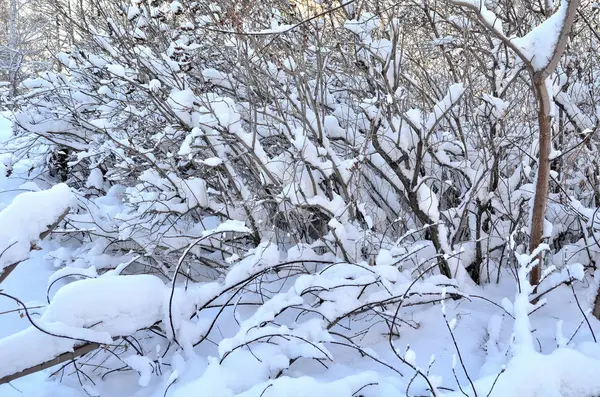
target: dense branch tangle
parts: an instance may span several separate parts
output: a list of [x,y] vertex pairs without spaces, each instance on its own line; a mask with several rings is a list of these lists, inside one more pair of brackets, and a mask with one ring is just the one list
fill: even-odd
[[[594,98],[573,99],[558,70],[576,3],[569,3],[564,28],[548,63],[538,70],[512,37],[526,33],[523,26],[542,23],[551,13],[532,10],[518,14],[517,3],[502,2],[494,9],[504,31],[499,33],[475,2],[415,2],[359,1],[298,8],[276,2],[240,2],[221,0],[210,6],[202,1],[188,7],[144,1],[131,5],[109,0],[98,3],[88,25],[63,9],[62,18],[82,39],[72,51],[57,56],[70,78],[52,71],[27,84],[32,90],[22,97],[16,123],[21,133],[17,155],[27,156],[32,145],[44,145],[57,156],[46,165],[81,193],[79,210],[66,218],[78,245],[72,259],[86,262],[92,254],[141,256],[127,271],[158,274],[170,281],[169,324],[159,324],[151,330],[171,342],[170,349],[187,346],[176,319],[178,297],[202,288],[219,287],[189,308],[185,321],[207,320],[206,331],[190,344],[210,343],[220,319],[241,307],[275,305],[284,295],[290,301],[257,323],[244,325],[221,359],[253,345],[305,343],[316,346],[312,359],[327,360],[319,340],[305,340],[300,326],[282,331],[282,324],[313,319],[358,344],[342,326],[363,316],[372,316],[366,327],[406,323],[398,313],[402,307],[440,301],[443,287],[456,298],[467,284],[494,281],[514,262],[506,247],[507,236],[515,235],[522,251],[539,245],[544,217],[571,221],[551,253],[559,257],[566,246],[575,244],[593,260],[595,231],[584,230],[593,204],[568,172],[579,173],[597,140],[582,137],[586,122],[576,106],[593,108]],[[547,117],[552,100],[548,80],[565,94],[555,99],[569,117],[560,119],[566,147],[581,148],[582,160],[557,171],[557,189],[545,212],[551,149],[549,129],[559,121]],[[335,312],[338,295],[351,295],[355,304],[350,310]],[[217,228],[230,219],[245,225],[244,233]],[[227,285],[235,272],[246,265],[252,272]],[[533,218],[531,234],[520,232]],[[386,270],[398,277],[395,281],[383,275]],[[586,164],[589,181],[596,175]],[[594,38],[588,30],[579,40]],[[339,278],[327,285],[331,272]]]

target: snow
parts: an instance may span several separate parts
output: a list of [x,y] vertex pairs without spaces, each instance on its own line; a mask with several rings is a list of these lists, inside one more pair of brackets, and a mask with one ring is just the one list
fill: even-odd
[[529,60],[536,71],[544,70],[551,60],[556,48],[560,33],[567,15],[567,11],[569,0],[561,0],[560,8],[549,18],[533,29],[523,37],[512,40],[522,50],[524,54]]
[[354,33],[360,36],[364,36],[368,34],[374,30],[379,26],[380,20],[374,14],[368,13],[362,13],[359,19],[348,20],[344,23],[344,27]]
[[454,105],[458,102],[465,91],[465,86],[461,83],[457,83],[452,85],[448,88],[448,92],[446,96],[439,102],[434,106],[433,113],[429,117],[427,121],[426,126],[430,130]]
[[[110,345],[113,336],[128,335],[141,328],[150,326],[161,318],[164,283],[156,277],[147,275],[138,276],[122,276],[110,278],[87,279],[73,282],[60,289],[42,316],[30,327],[0,340],[0,349],[2,362],[11,364],[0,366],[0,378],[49,360],[65,352],[71,351],[78,341],[92,341]],[[60,338],[47,334],[47,332],[64,336]]]
[[173,110],[181,120],[190,126],[194,126],[193,125],[192,117],[190,113],[194,106],[195,95],[193,93],[190,89],[184,90],[173,90],[170,94],[168,102]]
[[509,106],[508,102],[501,99],[493,96],[489,94],[483,94],[482,98],[485,103],[482,107],[482,111],[486,114],[491,114],[494,118],[499,119],[503,119],[506,115],[507,110]]
[[[149,326],[158,320],[162,314],[162,294],[164,290],[164,284],[159,278],[149,275],[127,275],[108,278],[94,278],[81,280],[70,283],[60,289],[56,294],[42,317],[46,321],[61,322],[70,326],[84,328],[94,326],[95,330],[107,332],[112,335],[128,335],[143,327]],[[104,302],[100,306],[97,302]]]
[[53,224],[71,207],[75,204],[75,199],[69,187],[64,184],[58,184],[50,189],[44,191],[23,193],[15,198],[11,204],[0,212],[0,223],[3,227],[0,232],[0,271],[10,265],[27,259],[32,246],[39,242],[41,234],[48,230],[48,226]]
[[4,142],[8,139],[9,139],[12,134],[12,123],[7,112],[0,112],[0,142]]
[[127,19],[130,20],[134,19],[134,18],[140,14],[140,9],[136,6],[129,6],[127,10]]
[[149,88],[153,91],[157,91],[162,87],[162,83],[158,80],[156,79],[152,79],[149,84]]
[[[522,65],[506,56],[503,32],[516,30],[501,23],[504,4],[474,0],[452,1],[472,8],[449,7],[443,18],[431,17],[440,32],[407,31],[400,17],[388,19],[349,4],[338,10],[318,16],[298,4],[295,17],[306,22],[288,26],[277,8],[263,13],[261,2],[253,2],[252,17],[214,4],[171,2],[150,5],[134,0],[120,8],[123,18],[108,19],[112,32],[97,32],[94,38],[103,55],[91,55],[94,45],[83,45],[56,56],[69,72],[45,72],[23,84],[14,137],[5,115],[0,120],[0,206],[0,249],[22,262],[0,288],[0,377],[39,364],[91,342],[102,345],[90,353],[0,387],[0,395],[34,397],[193,397],[199,395],[232,397],[397,396],[594,396],[599,394],[600,345],[596,341],[600,323],[592,314],[600,273],[591,274],[600,257],[597,210],[588,166],[594,158],[595,95],[590,73],[557,73],[545,82],[564,112],[561,139],[551,156],[562,161],[553,173],[561,188],[550,192],[544,230],[548,243],[529,253],[527,232],[536,152],[533,106],[521,97],[529,88],[517,71]],[[468,32],[474,7],[498,35],[486,37],[483,64],[490,68],[485,75],[464,55],[465,41],[481,36],[485,31]],[[557,15],[514,43],[537,62],[551,47]],[[48,172],[50,151],[69,144],[69,188]],[[527,279],[539,252],[547,259],[536,291]],[[39,233],[68,208],[71,212],[50,237],[39,242]],[[150,30],[167,40],[162,47],[143,42]],[[475,264],[481,266],[481,285],[475,284],[466,269]],[[579,56],[572,51],[563,67],[578,69]],[[462,70],[448,72],[442,51]],[[449,278],[440,274],[440,257],[450,266]],[[26,317],[11,296],[30,308]],[[342,29],[339,44],[329,29]]]
[[125,69],[122,65],[114,64],[108,64],[110,65],[106,65],[106,69],[111,73],[119,77],[125,77]]
[[289,57],[284,60],[283,64],[286,69],[292,72],[296,70],[297,69],[297,65],[295,60],[291,57]]
[[102,172],[99,168],[95,168],[90,171],[90,174],[86,182],[86,187],[90,187],[101,190],[104,184],[104,180]]
[[[152,300],[163,286],[162,282],[151,276],[139,276],[131,278],[124,278],[119,282],[107,282],[99,280],[87,280],[70,284],[59,291],[40,319],[35,321],[38,327],[50,332],[75,338],[110,343],[113,339],[107,334],[124,332],[129,334],[135,327],[148,325],[149,317],[153,320],[157,317],[143,305],[155,305],[157,299]],[[1,376],[23,369],[72,349],[74,340],[53,337],[43,333],[33,326],[0,340],[2,361],[11,362],[11,365],[0,368]],[[34,194],[25,193],[18,196],[2,214],[9,214],[9,210],[26,205],[25,214],[36,215],[34,209],[48,212],[37,217],[44,223],[49,223],[69,205],[72,198],[70,191],[66,186],[60,184],[51,189]],[[75,273],[63,269],[50,278],[50,282],[64,275]],[[96,273],[81,269],[78,273],[92,277]],[[39,235],[39,230],[46,229],[30,227],[32,234]],[[60,198],[64,202],[62,207],[52,207]],[[136,288],[147,296],[140,296],[138,300],[132,298],[137,296]],[[134,315],[139,309],[142,316],[137,323]],[[112,300],[108,306],[103,305],[107,296]],[[45,200],[46,205],[39,206],[39,199]],[[95,326],[93,331],[82,327]],[[90,307],[95,309],[95,312],[89,311]],[[19,274],[20,266],[15,273]],[[26,262],[22,267],[27,268]]]
[[233,232],[244,233],[248,233],[252,230],[245,226],[244,222],[237,220],[228,220],[219,224],[219,225],[216,229],[203,232],[204,236],[210,235],[214,233]]
[[138,28],[139,29],[135,29],[133,33],[133,37],[137,39],[145,40],[146,39],[146,35],[142,30]]
[[170,6],[171,12],[176,13],[181,11],[182,9],[182,4],[178,1],[174,1],[170,3]]
[[[492,397],[517,396],[522,397],[549,396],[564,397],[593,396],[600,393],[600,379],[595,375],[600,369],[600,361],[588,357],[574,350],[560,348],[548,355],[540,354],[534,351],[519,355],[510,361],[502,375],[492,375],[477,381],[475,385],[480,395],[488,395]],[[458,393],[446,394],[451,397],[462,395]],[[493,384],[497,377],[497,383]]]
[[125,357],[124,356],[123,361],[132,368],[140,374],[139,385],[143,387],[147,387],[150,383],[151,379],[151,375],[154,369],[153,361],[148,358],[144,356],[134,355],[129,356]]
[[[190,397],[200,388],[215,395],[244,396],[292,396],[337,395],[352,397],[359,390],[366,395],[380,395],[384,397],[403,394],[412,375],[408,371],[403,378],[359,358],[359,354],[347,358],[337,350],[328,352],[340,363],[328,363],[329,370],[310,372],[311,377],[293,371],[276,379],[268,379],[268,373],[288,364],[268,349],[264,351],[259,345],[252,348],[252,354],[237,350],[221,364],[210,359],[208,365],[189,359],[175,360],[177,368],[164,375],[165,385],[173,383],[170,393],[178,397]],[[503,338],[510,338],[499,314],[490,317],[490,307],[474,302],[465,307],[446,304],[446,311],[455,332],[459,334],[480,322],[489,334],[487,346],[489,364],[475,383],[478,394],[486,396],[503,365],[507,368],[498,379],[490,397],[551,395],[557,390],[561,396],[592,395],[598,392],[599,382],[593,374],[600,369],[600,357],[589,357],[597,350],[596,345],[586,345],[585,354],[565,347],[545,355],[532,350],[516,354],[514,358],[507,360],[502,350]],[[59,318],[75,324],[89,324],[93,315],[119,325],[117,320],[104,314],[119,310],[123,323],[136,322],[127,329],[119,327],[119,331],[128,332],[139,325],[152,323],[157,317],[140,320],[139,313],[157,312],[150,306],[161,305],[159,296],[166,289],[161,281],[151,276],[116,276],[117,284],[108,288],[108,281],[100,279],[81,280],[67,285],[60,290],[43,317],[48,322]],[[320,320],[315,319],[307,323],[307,327],[294,329],[261,324],[274,318],[283,308],[301,305],[302,301],[294,292],[308,288],[307,280],[302,282],[291,294],[277,295],[262,306],[253,316],[242,322],[237,334],[219,344],[220,357],[235,347],[250,340],[276,333],[313,338],[317,341],[330,339],[322,334]],[[423,330],[407,331],[396,345],[407,362],[426,368],[427,362],[421,363],[419,357],[430,357],[429,351],[445,352],[449,345],[444,348],[439,330],[430,335]],[[11,341],[19,346],[16,352],[33,357],[40,357],[40,346],[45,346],[44,350],[68,350],[74,342],[50,337],[29,328]],[[149,356],[131,355],[121,358],[137,375],[136,383],[148,390],[156,379],[154,360]],[[451,373],[442,371],[446,364],[450,369],[455,353],[450,352],[438,355],[433,366],[432,380],[442,369],[441,386],[452,379]],[[284,349],[292,358],[299,352],[321,353],[315,347],[308,350],[300,344],[271,338],[271,342]],[[330,274],[328,284],[319,283],[333,292],[333,284],[342,270],[355,277],[361,274],[367,275],[369,268],[352,270],[353,265]],[[434,326],[430,323],[441,317],[439,309],[430,311],[417,318],[426,329]],[[404,278],[392,267],[372,268],[396,283]],[[372,354],[384,360],[389,346],[375,345]],[[93,296],[103,299],[108,305],[94,305],[87,299]],[[482,338],[467,333],[459,342],[464,349],[467,338],[476,338],[479,344]],[[133,316],[119,309],[141,305]],[[438,391],[440,395],[453,397],[463,395],[459,392]],[[1,354],[12,354],[11,344],[0,349]],[[221,230],[242,228],[231,223],[221,227]],[[20,338],[26,337],[36,345],[22,345]],[[541,335],[554,339],[554,331],[542,331]],[[132,394],[104,392],[100,395],[128,396]],[[418,393],[420,382],[415,381],[411,389]],[[475,323],[461,324],[473,317],[478,319]],[[572,325],[563,322],[563,330],[571,329]],[[100,331],[104,330],[100,324],[90,329]],[[254,361],[253,354],[261,358],[262,364]],[[465,384],[462,388],[471,396],[469,386]],[[544,319],[537,315],[533,320],[538,323]],[[488,291],[490,297],[497,296],[498,292]],[[481,362],[475,355],[467,359]],[[403,344],[410,344],[410,349],[402,349]],[[509,292],[505,285],[499,293]],[[64,307],[75,310],[65,314]],[[35,378],[29,378],[29,382],[36,382]],[[56,330],[64,331],[68,328],[63,327]],[[327,275],[332,269],[322,274]]]
[[[563,25],[567,16],[568,0],[561,0],[559,8],[546,20],[534,28],[524,36],[509,39],[515,44],[530,63],[535,71],[542,71],[547,67],[554,54]],[[476,8],[487,25],[494,29],[498,36],[507,39],[504,33],[501,20],[490,10],[486,6],[483,1],[477,0],[457,0],[453,3],[460,5],[468,5]],[[548,7],[548,11],[552,11],[554,7]]]
[[9,375],[31,367],[41,362],[52,359],[62,353],[73,350],[74,341],[64,338],[59,338],[43,333],[32,327],[29,328],[4,338],[0,342],[1,356],[3,364],[0,370],[0,378]]
[[97,269],[93,266],[84,269],[65,266],[52,274],[48,279],[48,287],[49,287],[59,280],[66,277],[71,277],[94,278],[98,276]]
[[295,25],[285,24],[280,24],[275,26],[271,26],[271,28],[265,29],[260,30],[260,31],[251,32],[247,32],[244,34],[251,35],[262,35],[279,34],[284,33],[291,30],[295,27]]
[[[454,3],[458,5],[469,5],[475,7],[479,12],[481,16],[488,26],[494,29],[500,36],[504,36],[503,28],[502,24],[502,20],[497,17],[494,12],[488,9],[484,1],[476,0],[456,0]],[[467,24],[470,22],[466,22]]]
[[202,160],[202,163],[210,167],[216,167],[222,164],[223,162],[224,161],[220,158],[216,157],[211,157],[213,158],[209,158]]
[[[375,372],[365,372],[331,381],[318,381],[309,377],[292,378],[288,377],[284,377],[271,381],[267,383],[258,385],[246,392],[236,395],[240,397],[274,397],[278,396],[301,397],[326,397],[330,396],[349,397],[356,396],[358,391],[371,392],[381,388],[377,386],[379,378]],[[364,388],[365,385],[373,385],[369,387]]]

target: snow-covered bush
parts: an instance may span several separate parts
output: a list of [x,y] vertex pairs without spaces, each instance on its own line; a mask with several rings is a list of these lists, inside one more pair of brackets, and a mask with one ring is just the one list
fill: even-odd
[[[46,181],[65,182],[78,193],[61,235],[65,243],[48,255],[58,269],[48,286],[49,306],[38,321],[14,339],[64,337],[45,352],[44,361],[73,349],[86,354],[92,342],[110,350],[90,359],[106,368],[104,376],[122,368],[138,370],[142,386],[163,373],[167,359],[172,367],[166,384],[173,385],[187,360],[202,348],[216,355],[195,387],[203,387],[209,376],[232,377],[239,362],[254,360],[254,376],[235,382],[219,377],[212,395],[260,395],[265,387],[281,388],[269,380],[281,379],[309,359],[322,364],[333,360],[332,347],[349,349],[395,371],[419,378],[407,394],[435,393],[438,380],[415,364],[413,351],[400,352],[392,340],[409,321],[402,316],[412,308],[469,296],[479,284],[497,281],[528,266],[515,260],[523,255],[532,260],[528,247],[538,165],[538,109],[524,60],[512,52],[529,53],[532,35],[525,34],[552,14],[551,9],[522,11],[519,5],[469,1],[405,3],[367,1],[297,5],[274,1],[156,2],[104,0],[85,26],[67,19],[81,38],[70,50],[56,55],[62,70],[47,71],[22,83],[27,92],[16,99],[15,134],[10,148],[15,162],[27,157]],[[540,284],[519,297],[536,301],[563,284],[582,278],[582,267],[594,268],[600,248],[595,218],[599,202],[595,131],[598,81],[583,65],[597,71],[597,59],[571,49],[546,81],[552,98],[555,134],[550,191],[544,229],[546,269]],[[85,319],[85,310],[69,313],[61,307],[69,293],[96,299],[94,292],[113,282],[121,284],[114,308]],[[371,353],[363,339],[376,340],[388,338],[395,365]],[[589,25],[571,33],[574,47],[597,41]],[[128,327],[120,327],[128,310],[123,300],[146,312]],[[378,381],[365,374],[348,394]],[[0,371],[0,377],[29,368],[31,361]],[[70,278],[85,278],[59,289],[55,286]],[[517,242],[508,250],[507,236]]]

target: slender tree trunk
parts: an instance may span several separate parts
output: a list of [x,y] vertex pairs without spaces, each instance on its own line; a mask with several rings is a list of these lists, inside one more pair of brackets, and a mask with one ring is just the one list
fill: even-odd
[[18,78],[20,65],[18,43],[17,27],[18,9],[17,0],[10,0],[8,27],[8,48],[10,60],[8,73],[10,86],[10,95],[15,96],[18,83]]
[[[74,34],[74,28],[73,23],[69,23],[67,28],[68,30],[69,43],[69,47],[73,45],[74,45],[75,41]],[[69,20],[69,21],[73,21],[74,19],[72,13],[71,0],[67,0],[67,9]]]
[[598,289],[596,293],[596,299],[595,297],[594,307],[592,313],[595,318],[600,319],[600,289]]
[[[551,140],[551,98],[545,83],[545,79],[543,75],[538,74],[534,76],[534,89],[538,104],[539,147],[538,168],[531,223],[530,242],[529,249],[531,253],[537,248],[542,241],[549,186],[550,162]],[[541,270],[542,254],[538,254],[538,263],[532,270],[530,274],[530,282],[533,286],[538,284],[541,276]]]

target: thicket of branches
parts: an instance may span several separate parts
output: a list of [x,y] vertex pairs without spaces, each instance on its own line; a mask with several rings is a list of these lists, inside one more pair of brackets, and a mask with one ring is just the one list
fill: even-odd
[[[67,247],[53,253],[55,262],[66,269],[62,274],[88,277],[91,266],[100,274],[127,263],[126,274],[155,274],[173,284],[165,317],[145,327],[172,349],[210,344],[220,318],[244,305],[252,315],[218,349],[222,361],[243,346],[262,345],[253,352],[261,363],[283,344],[311,346],[302,350],[287,349],[287,363],[271,374],[274,379],[301,357],[327,361],[329,354],[320,344],[332,341],[361,351],[362,330],[378,329],[392,338],[403,325],[402,308],[462,297],[474,284],[495,283],[519,273],[519,254],[537,255],[529,298],[534,303],[560,283],[574,281],[568,267],[580,263],[591,276],[600,252],[600,165],[598,161],[598,102],[600,94],[598,7],[591,1],[565,3],[518,1],[400,1],[370,0],[345,2],[217,1],[211,2],[101,0],[70,10],[61,3],[53,4],[62,26],[73,32],[74,45],[55,56],[62,66],[25,81],[13,102],[16,134],[9,147],[14,164],[28,158],[45,181],[65,182],[76,191],[77,203],[63,221],[60,236]],[[517,40],[561,10],[565,11],[555,49],[547,60],[531,59]],[[129,339],[110,348],[119,354],[126,344],[144,350]],[[321,321],[320,333],[308,332],[310,321]]]

